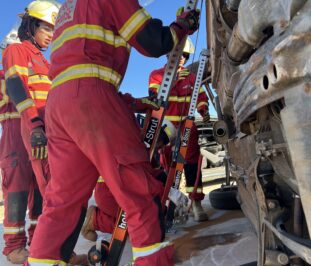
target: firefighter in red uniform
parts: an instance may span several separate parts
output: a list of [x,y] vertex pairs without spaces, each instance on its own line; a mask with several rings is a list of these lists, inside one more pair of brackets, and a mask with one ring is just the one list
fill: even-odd
[[[114,228],[115,222],[117,218],[119,207],[113,196],[109,190],[102,176],[100,176],[98,180],[94,191],[94,195],[95,201],[97,206],[90,206],[87,211],[85,220],[81,230],[83,237],[91,241],[97,241],[97,235],[96,231],[100,231],[106,233],[112,233]],[[174,143],[176,136],[176,130],[174,126],[171,122],[164,119],[161,132],[158,141],[158,145],[163,146],[169,143]],[[165,183],[166,175],[162,169],[154,169],[153,176],[157,176],[155,178]]]
[[[57,21],[52,48],[50,76],[53,82],[46,108],[46,127],[48,139],[49,162],[52,178],[47,187],[45,194],[45,206],[37,227],[30,250],[29,265],[57,265],[68,262],[71,252],[75,246],[85,215],[88,201],[100,175],[105,177],[105,182],[119,205],[127,214],[128,231],[132,245],[136,265],[172,265],[172,246],[163,241],[164,233],[160,219],[161,207],[159,194],[162,186],[153,176],[148,154],[140,136],[140,131],[126,105],[117,92],[126,70],[131,46],[135,47],[142,54],[155,57],[168,53],[187,34],[198,29],[198,11],[185,12],[169,27],[164,27],[160,20],[154,19],[139,5],[137,0],[88,0],[68,0],[62,5]],[[153,105],[142,99],[133,101],[137,104]]]
[[[0,166],[2,177],[2,188],[4,195],[4,218],[3,223],[4,227],[3,236],[5,243],[3,253],[12,264],[21,264],[28,256],[28,252],[26,248],[27,238],[25,232],[25,221],[27,206],[29,210],[30,226],[28,230],[29,239],[28,244],[30,244],[37,221],[38,216],[42,213],[42,198],[37,186],[36,181],[21,135],[20,116],[16,109],[10,100],[6,90],[4,72],[0,71],[0,77],[1,81],[0,86],[0,122],[3,130],[0,142]],[[19,42],[16,29],[12,29],[1,44],[1,49],[5,49],[8,45]]]
[[3,63],[7,87],[7,92],[17,110],[21,116],[21,129],[23,141],[32,163],[32,167],[35,173],[41,194],[43,195],[47,182],[50,178],[46,156],[46,139],[44,131],[44,110],[48,92],[51,87],[51,82],[48,77],[49,64],[42,54],[41,51],[49,46],[53,36],[53,30],[57,13],[59,9],[56,5],[48,1],[34,1],[27,7],[26,11],[22,16],[22,21],[18,31],[18,35],[22,43],[10,45],[3,54]]
[[[49,64],[43,56],[41,52],[48,47],[52,39],[55,22],[56,17],[58,13],[60,4],[54,1],[42,0],[31,2],[26,9],[25,13],[21,15],[22,19],[21,25],[18,29],[18,36],[21,43],[11,45],[3,52],[3,63],[7,88],[6,92],[21,118],[20,132],[30,160],[41,193],[44,197],[45,188],[50,178],[50,174],[47,159],[47,154],[46,145],[47,141],[44,130],[44,110],[48,92],[51,87],[51,82],[48,77]],[[86,261],[86,256],[72,253],[70,262],[82,261]],[[42,200],[38,205],[41,213],[42,204]],[[16,206],[11,209],[16,211]]]
[[[196,77],[185,68],[183,66],[191,54],[194,53],[194,47],[190,39],[188,37],[183,51],[183,55],[180,61],[180,66],[178,70],[177,80],[170,92],[168,109],[165,114],[165,118],[173,123],[178,128],[181,122],[186,118],[189,109],[192,92]],[[186,182],[186,190],[193,201],[193,207],[194,219],[197,221],[203,221],[208,218],[202,207],[201,202],[204,198],[204,194],[202,188],[202,173],[199,182],[199,186],[196,194],[192,193],[194,187],[198,165],[198,161],[200,153],[200,148],[198,144],[198,133],[197,129],[194,125],[191,131],[186,158],[186,163],[184,167]],[[161,84],[165,68],[161,68],[152,72],[149,79],[149,93],[152,95],[157,94]],[[197,109],[206,123],[209,120],[208,99],[203,88],[200,88],[197,105]],[[161,150],[161,164],[168,173],[172,158],[172,147],[168,145]]]

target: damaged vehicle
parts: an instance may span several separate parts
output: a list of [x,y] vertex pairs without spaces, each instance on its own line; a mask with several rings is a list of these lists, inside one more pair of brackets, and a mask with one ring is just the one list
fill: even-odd
[[258,237],[258,265],[311,265],[311,243],[310,239],[311,225],[311,1],[301,0],[208,0],[206,4],[207,41],[210,52],[209,65],[209,81],[216,92],[215,102],[219,120],[214,125],[215,139],[225,147],[230,174],[236,182],[238,189],[237,197],[243,211],[253,224]]

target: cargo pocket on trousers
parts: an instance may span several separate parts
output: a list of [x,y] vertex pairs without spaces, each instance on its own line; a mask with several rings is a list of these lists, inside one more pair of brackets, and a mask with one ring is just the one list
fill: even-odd
[[9,177],[14,175],[12,174],[10,175],[9,173],[13,171],[17,167],[19,163],[18,158],[13,154],[11,154],[0,160],[0,167],[2,183],[3,187],[7,188],[9,185],[11,181]]

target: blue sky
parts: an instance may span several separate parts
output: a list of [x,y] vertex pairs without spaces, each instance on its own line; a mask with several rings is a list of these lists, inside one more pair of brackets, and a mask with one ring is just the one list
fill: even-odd
[[[140,54],[134,49],[132,49],[129,65],[121,87],[121,91],[131,93],[133,96],[138,97],[146,96],[148,91],[148,78],[151,71],[161,67],[165,64],[167,60],[165,56],[158,58],[148,58]],[[20,21],[16,14],[23,12],[24,8],[32,1],[22,0],[3,0],[2,7],[0,34],[0,38],[3,38],[14,25]],[[152,17],[161,19],[164,25],[169,25],[176,17],[176,10],[185,4],[185,0],[155,0],[146,6],[146,10],[150,13]],[[194,60],[198,59],[201,50],[206,47],[205,12],[202,12],[200,29],[198,33],[193,34],[191,38],[194,44],[198,38],[196,49],[196,52],[194,56]],[[48,60],[49,58],[49,54],[47,51],[45,55]],[[190,57],[189,63],[193,62],[193,57]],[[200,7],[202,0],[200,0],[198,6]],[[60,3],[65,2],[61,0]],[[203,11],[205,8],[203,4]]]

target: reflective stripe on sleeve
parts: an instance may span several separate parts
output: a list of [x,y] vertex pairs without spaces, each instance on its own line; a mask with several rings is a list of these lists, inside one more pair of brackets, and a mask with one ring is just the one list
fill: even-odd
[[149,246],[137,248],[138,247],[133,247],[132,249],[133,253],[133,257],[134,261],[138,258],[141,257],[145,257],[155,253],[164,248],[172,244],[169,242],[160,242],[162,243],[157,243]]
[[127,42],[137,31],[147,20],[151,19],[151,17],[148,12],[144,9],[142,8],[137,11],[129,18],[119,31],[120,34]]
[[197,109],[198,108],[202,106],[208,106],[208,103],[206,102],[201,102],[197,105]]
[[19,65],[15,65],[13,66],[6,71],[5,75],[5,79],[7,79],[12,76],[15,75],[28,76],[29,72],[28,73],[28,69],[27,67],[17,66]]
[[160,84],[152,83],[149,85],[149,88],[157,90],[155,91],[158,92],[160,88],[161,85]]
[[21,102],[16,105],[16,109],[17,109],[19,113],[21,113],[25,110],[30,107],[35,107],[35,105],[33,99],[29,99],[29,98]]
[[175,31],[171,26],[170,28],[171,34],[173,39],[174,47],[175,48],[179,42],[179,40]]

